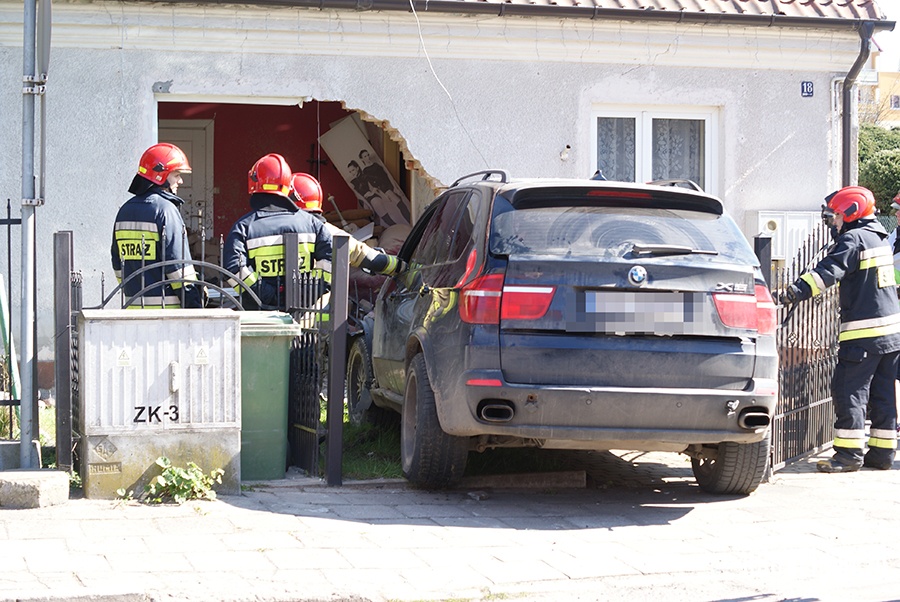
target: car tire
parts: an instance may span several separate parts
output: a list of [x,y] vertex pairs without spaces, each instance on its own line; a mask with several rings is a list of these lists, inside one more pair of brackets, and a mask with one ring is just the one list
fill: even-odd
[[716,455],[705,458],[692,458],[692,467],[695,478],[700,488],[707,492],[717,494],[732,494],[747,495],[755,491],[764,478],[768,464],[770,449],[770,432],[764,439],[758,442],[747,444],[728,442],[718,443]]
[[401,418],[401,463],[404,476],[415,486],[431,489],[439,489],[451,486],[463,476],[468,453],[468,439],[447,434],[441,429],[437,413],[434,393],[427,374],[424,356],[418,353],[411,362],[407,372],[406,386]]
[[370,390],[374,380],[371,357],[366,340],[364,336],[357,336],[352,340],[348,354],[345,385],[348,415],[349,422],[355,425],[370,424],[380,427],[396,425],[396,412],[375,405]]

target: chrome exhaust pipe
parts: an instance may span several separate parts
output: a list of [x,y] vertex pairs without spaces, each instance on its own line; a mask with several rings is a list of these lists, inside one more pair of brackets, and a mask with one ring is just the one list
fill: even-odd
[[765,412],[754,410],[750,410],[740,414],[738,418],[738,426],[744,429],[755,431],[767,428],[770,424],[771,420],[770,416]]
[[513,405],[509,402],[499,401],[482,402],[479,406],[478,413],[479,418],[485,422],[498,423],[506,423],[513,419],[515,412]]

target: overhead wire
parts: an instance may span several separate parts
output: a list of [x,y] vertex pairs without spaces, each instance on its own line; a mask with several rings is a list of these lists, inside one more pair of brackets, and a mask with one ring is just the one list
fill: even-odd
[[475,150],[481,158],[485,167],[488,167],[488,162],[478,147],[473,137],[460,116],[455,102],[452,96],[440,79],[435,70],[427,50],[422,32],[421,24],[416,11],[413,0],[409,0],[409,4],[417,25],[417,29],[422,49],[430,69],[435,79],[448,98],[456,118]]

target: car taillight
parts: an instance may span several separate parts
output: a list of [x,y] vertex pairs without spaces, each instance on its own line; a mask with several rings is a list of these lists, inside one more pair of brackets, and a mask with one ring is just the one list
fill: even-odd
[[503,274],[487,274],[474,279],[460,289],[460,300],[459,305],[460,317],[463,322],[474,324],[499,324],[500,314],[500,305],[504,279]]
[[757,329],[760,334],[771,335],[775,333],[777,325],[777,309],[768,287],[759,284],[755,286],[757,308],[758,324]]
[[511,285],[503,287],[501,310],[501,319],[536,319],[545,315],[551,303],[555,290],[554,286],[517,286]]
[[758,322],[756,296],[726,293],[713,294],[713,299],[720,318],[724,325],[735,328],[756,330]]
[[776,307],[769,291],[764,285],[755,285],[755,296],[721,293],[713,295],[713,299],[720,318],[726,326],[737,328],[756,330],[761,334],[774,334],[776,327]]
[[460,317],[465,323],[480,324],[499,324],[500,319],[536,319],[541,317],[547,312],[555,292],[555,286],[532,286],[514,285],[504,286],[504,274],[488,274],[476,278],[460,289]]

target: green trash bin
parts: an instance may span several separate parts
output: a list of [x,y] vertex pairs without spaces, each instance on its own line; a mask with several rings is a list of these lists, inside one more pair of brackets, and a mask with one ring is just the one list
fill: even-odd
[[241,481],[283,479],[286,471],[288,438],[288,418],[290,346],[293,338],[301,333],[301,329],[287,313],[260,311],[241,312],[240,324],[241,328]]

